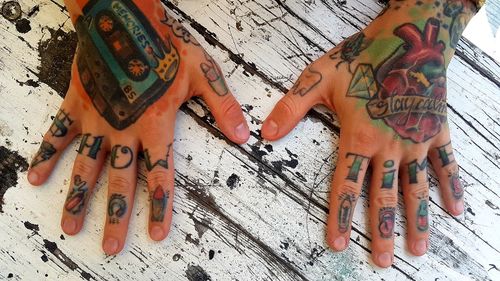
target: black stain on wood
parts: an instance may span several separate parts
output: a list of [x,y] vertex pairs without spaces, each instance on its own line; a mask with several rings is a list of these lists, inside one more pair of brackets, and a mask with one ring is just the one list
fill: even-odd
[[4,196],[6,192],[9,188],[17,185],[18,177],[18,172],[23,172],[27,170],[29,165],[26,159],[18,154],[16,151],[11,151],[4,146],[0,146],[0,213],[3,213],[2,207],[4,203]]
[[49,261],[48,260],[48,257],[46,255],[44,251],[41,257],[41,260],[45,262]]
[[206,272],[203,268],[197,265],[188,265],[188,267],[186,271],[186,277],[191,281],[209,281],[213,280],[211,278]]
[[214,250],[209,250],[209,260],[212,260],[214,258],[215,252]]
[[239,176],[233,173],[227,180],[226,183],[228,187],[232,190],[237,187],[239,186],[240,179]]
[[175,261],[178,261],[182,256],[179,254],[174,254],[172,258],[174,262]]
[[34,224],[28,221],[26,221],[25,223],[24,221],[24,226],[29,230],[34,231],[32,232],[38,233],[39,229],[39,226],[36,224]]
[[27,19],[23,18],[16,21],[15,26],[17,31],[21,33],[26,33],[30,31],[31,29],[30,21]]
[[37,5],[33,7],[27,15],[27,17],[31,17],[37,14],[40,10],[39,5]]
[[44,247],[51,253],[60,261],[64,264],[70,269],[74,271],[78,271],[80,273],[81,277],[85,279],[86,280],[94,279],[91,274],[90,274],[82,269],[66,255],[59,249],[56,243],[48,240],[47,239],[43,239],[44,243]]
[[192,234],[188,233],[190,234],[186,234],[185,241],[193,244],[198,246],[199,244],[199,240],[198,238],[194,238],[193,239]]
[[40,86],[39,82],[35,81],[32,79],[28,79],[28,80],[24,82],[17,80],[16,81],[20,86],[24,86],[25,85],[35,88]]
[[62,97],[64,97],[69,86],[71,75],[71,67],[77,43],[77,37],[75,32],[66,33],[60,29],[57,30],[49,29],[51,35],[49,39],[40,42],[38,48],[41,63],[37,73],[34,74],[38,76],[40,82],[42,82],[48,85],[53,89]]

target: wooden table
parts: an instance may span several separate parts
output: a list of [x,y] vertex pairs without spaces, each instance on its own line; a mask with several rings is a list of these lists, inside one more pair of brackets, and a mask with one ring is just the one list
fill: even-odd
[[350,248],[342,253],[334,253],[328,249],[324,239],[331,177],[337,157],[339,130],[337,118],[322,107],[313,109],[288,137],[273,143],[263,141],[259,135],[260,124],[307,64],[370,22],[384,6],[373,0],[218,0],[174,0],[164,2],[220,63],[230,86],[242,104],[252,132],[248,144],[240,146],[230,142],[221,134],[203,101],[196,99],[185,104],[178,113],[175,142],[176,186],[173,224],[168,239],[160,243],[151,242],[146,233],[148,205],[143,163],[140,164],[139,186],[126,248],[117,256],[105,256],[101,249],[106,200],[107,170],[103,173],[93,196],[83,232],[74,237],[63,235],[59,223],[76,148],[76,142],[67,150],[47,184],[39,189],[32,188],[26,180],[27,161],[35,152],[61,101],[69,80],[69,69],[76,41],[72,26],[62,0],[20,0],[23,19],[14,23],[0,17],[0,196],[0,279],[29,280],[359,280],[500,280],[500,66],[492,57],[500,58],[498,33],[500,13],[499,0],[491,0],[469,26],[448,71],[449,103],[449,119],[456,156],[462,169],[461,178],[466,187],[466,212],[455,219],[445,211],[437,189],[435,174],[431,172],[431,233],[429,254],[415,258],[405,250],[406,219],[400,202],[396,230],[395,264],[384,271],[371,263],[366,187],[355,211]]

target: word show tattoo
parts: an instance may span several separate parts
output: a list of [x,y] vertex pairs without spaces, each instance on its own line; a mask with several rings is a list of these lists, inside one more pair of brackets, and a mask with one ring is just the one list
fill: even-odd
[[152,171],[156,166],[159,166],[164,168],[167,169],[169,168],[168,161],[170,154],[172,146],[172,144],[169,144],[167,147],[167,152],[165,157],[165,161],[164,159],[160,159],[158,160],[153,164],[151,161],[151,157],[149,153],[148,149],[144,150],[144,155],[146,167],[148,171]]
[[169,197],[169,192],[164,190],[162,186],[158,185],[154,191],[152,195],[151,208],[151,221],[156,222],[163,222],[167,205]]
[[85,205],[88,193],[88,189],[87,182],[82,180],[80,175],[74,175],[73,185],[67,197],[65,205],[65,210],[74,215],[80,214]]
[[366,108],[371,119],[384,121],[386,125],[393,129],[402,139],[408,139],[415,143],[422,143],[437,135],[441,130],[442,124],[446,122],[447,111],[446,96],[446,79],[444,61],[444,53],[445,46],[443,42],[437,40],[440,28],[440,21],[435,18],[429,18],[422,32],[415,24],[407,23],[396,28],[393,33],[404,41],[385,61],[375,69],[369,64],[359,64],[352,79],[346,95],[367,100]]
[[384,207],[379,210],[379,227],[378,225],[380,236],[385,239],[392,238],[394,229],[395,219],[395,208],[393,207]]
[[[127,146],[117,145],[116,145],[112,148],[111,155],[111,166],[116,169],[125,169],[129,167],[133,161],[134,159],[134,154],[131,148]],[[120,160],[120,159],[124,159],[125,160]]]
[[164,95],[175,79],[180,63],[180,55],[168,36],[160,36],[132,0],[122,0],[120,1],[90,1],[83,9],[84,16],[80,16],[77,20],[75,26],[78,38],[78,53],[76,62],[81,81],[85,90],[97,111],[116,129],[123,130],[138,120],[148,107]]
[[348,175],[347,175],[346,179],[351,181],[357,183],[358,181],[359,174],[362,169],[363,164],[365,161],[369,161],[369,159],[371,158],[360,155],[352,153],[347,153],[345,158],[352,158],[352,162],[351,166],[348,167],[349,169]]
[[[101,148],[102,143],[104,138],[103,136],[94,137],[90,134],[83,134],[81,142],[79,148],[77,151],[79,154],[83,154],[84,150],[88,149],[88,151],[87,156],[93,159],[96,159],[97,155]],[[89,141],[89,138],[93,138],[93,142],[90,145]]]
[[448,144],[442,145],[444,146],[437,147],[438,155],[441,161],[442,167],[444,167],[450,164],[455,162],[455,159],[453,155],[453,151],[451,147],[451,142],[446,143]]
[[49,130],[54,137],[62,137],[66,136],[69,127],[73,124],[73,120],[68,116],[70,115],[67,113],[62,109],[60,109],[56,115],[51,126]]
[[[418,177],[419,173],[423,172],[427,178],[427,172],[428,162],[426,158],[424,158],[421,162],[420,164],[417,159],[414,160],[408,164],[409,182],[410,184],[414,184],[419,183]],[[425,182],[427,181],[426,179]]]
[[340,49],[329,56],[333,60],[340,60],[336,65],[337,70],[342,63],[348,63],[348,70],[352,73],[350,65],[360,54],[364,50],[371,44],[371,40],[366,37],[363,32],[359,32],[346,39],[345,40],[340,47]]
[[388,160],[384,162],[384,169],[385,167],[387,171],[383,172],[382,187],[382,188],[386,189],[390,189],[393,188],[393,185],[396,172],[396,169],[394,169],[394,165],[395,165],[393,160]]
[[167,11],[165,9],[164,13],[165,19],[160,21],[164,24],[171,28],[172,31],[175,36],[182,39],[185,43],[189,44],[190,43],[196,46],[200,46],[200,45],[197,41],[185,27],[173,17],[169,15]]
[[353,215],[354,207],[356,200],[356,196],[352,194],[342,194],[339,199],[340,200],[340,204],[338,212],[338,228],[339,232],[344,233],[349,229],[351,220]]
[[42,141],[42,143],[39,149],[35,155],[31,163],[31,168],[32,168],[45,161],[49,160],[57,151],[52,144],[46,141]]
[[464,192],[463,186],[462,185],[460,181],[459,172],[457,171],[452,173],[449,176],[449,182],[453,197],[458,200],[463,198]]
[[205,56],[208,62],[206,63],[200,63],[200,67],[206,78],[210,86],[217,95],[222,96],[226,96],[229,91],[224,79],[222,72],[217,64],[209,54],[205,53]]
[[121,221],[120,220],[125,214],[127,210],[127,204],[125,196],[120,194],[112,194],[109,200],[108,209],[109,223],[113,224],[117,224]]
[[429,226],[428,219],[428,199],[426,198],[419,198],[420,200],[417,211],[417,229],[420,231],[427,231]]
[[309,66],[304,72],[295,85],[291,88],[291,92],[295,95],[305,96],[306,95],[313,89],[320,84],[323,78],[322,74],[318,71],[314,70],[312,66]]

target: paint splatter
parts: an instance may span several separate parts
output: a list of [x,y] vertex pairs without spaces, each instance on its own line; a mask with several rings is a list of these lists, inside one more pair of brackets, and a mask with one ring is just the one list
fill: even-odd
[[28,168],[28,163],[26,159],[18,154],[16,151],[11,151],[4,146],[0,146],[0,213],[3,213],[2,207],[4,203],[4,196],[6,192],[9,188],[17,185],[18,176],[18,172],[25,172]]
[[212,280],[210,276],[207,274],[203,268],[197,265],[188,265],[188,267],[186,271],[186,277],[191,281],[210,281]]
[[239,186],[239,182],[240,180],[239,176],[233,173],[227,180],[226,183],[228,187],[232,190],[237,187]]

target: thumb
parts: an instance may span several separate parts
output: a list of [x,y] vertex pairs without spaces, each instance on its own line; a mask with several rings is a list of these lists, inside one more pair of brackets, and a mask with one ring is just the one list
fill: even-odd
[[262,130],[262,137],[271,141],[279,139],[286,135],[292,130],[311,108],[317,104],[321,103],[321,96],[320,92],[325,89],[320,89],[323,76],[320,72],[316,71],[310,66],[304,72],[296,83],[284,97],[278,102],[273,110],[263,123]]
[[213,115],[221,131],[232,141],[239,144],[243,144],[249,139],[250,133],[246,120],[243,115],[240,105],[230,91],[225,81],[222,73],[218,65],[211,57],[207,55],[207,62],[202,63],[200,66],[206,80],[207,80],[209,87],[203,87],[202,95]]

